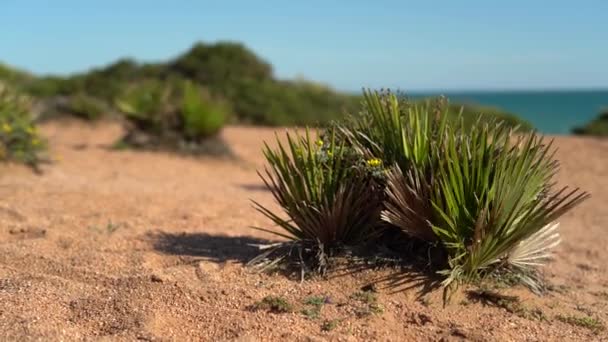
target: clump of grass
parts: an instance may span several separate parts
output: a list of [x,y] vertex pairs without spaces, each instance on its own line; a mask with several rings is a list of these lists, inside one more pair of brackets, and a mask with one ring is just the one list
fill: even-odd
[[30,110],[31,106],[31,100],[0,82],[0,161],[14,161],[24,163],[36,168],[43,159],[42,155],[46,148],[46,143],[39,133]]
[[302,310],[302,314],[306,316],[307,318],[312,319],[316,319],[320,317],[322,307],[326,302],[326,298],[321,296],[312,296],[304,299],[304,304],[308,306]]
[[322,296],[312,296],[310,297],[309,297],[304,300],[304,304],[318,307],[323,306],[326,302],[326,297]]
[[254,311],[261,310],[265,310],[269,312],[276,313],[288,313],[293,312],[294,308],[292,304],[285,299],[281,297],[275,296],[266,296],[260,301],[253,304],[250,309]]
[[285,216],[280,216],[254,200],[255,208],[270,219],[279,227],[281,231],[258,228],[290,241],[276,245],[250,263],[264,267],[273,266],[285,261],[295,263],[300,266],[302,271],[311,270],[316,273],[325,273],[329,266],[329,259],[348,246],[356,246],[373,240],[373,236],[377,234],[376,226],[379,221],[381,205],[382,188],[378,186],[375,179],[365,161],[357,159],[350,149],[338,140],[334,129],[330,129],[322,138],[313,138],[307,129],[304,135],[287,133],[287,147],[277,138],[278,149],[274,149],[266,145],[264,151],[269,167],[260,176],[284,211]]
[[329,332],[337,328],[341,320],[335,319],[332,320],[326,320],[322,323],[321,328],[321,330],[325,332]]
[[605,330],[604,324],[598,319],[586,316],[584,317],[579,317],[571,315],[563,316],[565,315],[556,315],[556,319],[560,321],[568,324],[585,328],[590,330],[595,333],[598,333]]
[[358,302],[359,302],[355,311],[356,315],[360,318],[384,313],[383,307],[378,303],[377,295],[370,291],[360,291],[353,293],[349,298]]
[[353,293],[350,297],[351,299],[367,304],[372,304],[377,302],[377,295],[374,293],[370,291],[360,291]]

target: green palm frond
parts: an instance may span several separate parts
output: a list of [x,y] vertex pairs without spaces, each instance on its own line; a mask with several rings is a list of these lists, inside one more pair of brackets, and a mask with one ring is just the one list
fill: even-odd
[[[437,172],[438,182],[433,197],[433,206],[438,219],[433,225],[434,230],[452,255],[454,267],[464,280],[472,281],[480,278],[502,259],[506,257],[524,241],[539,233],[544,227],[587,198],[587,194],[576,189],[569,192],[566,187],[555,193],[550,193],[551,178],[557,170],[557,162],[552,159],[551,144],[545,144],[542,138],[534,134],[521,135],[512,144],[512,131],[498,125],[482,125],[467,133],[452,131],[453,136],[447,139],[444,153],[445,159]],[[531,240],[541,244],[543,240]]]
[[321,246],[325,254],[330,254],[331,250],[344,245],[351,245],[369,241],[377,233],[376,226],[379,220],[382,188],[375,189],[374,180],[363,170],[356,167],[356,161],[343,142],[337,142],[335,131],[331,129],[323,140],[314,140],[308,130],[303,136],[286,134],[287,145],[283,144],[277,136],[277,150],[265,145],[264,154],[270,166],[259,174],[263,181],[283,210],[286,218],[274,213],[259,203],[254,202],[255,208],[274,222],[281,229],[273,230],[258,228],[290,240]]

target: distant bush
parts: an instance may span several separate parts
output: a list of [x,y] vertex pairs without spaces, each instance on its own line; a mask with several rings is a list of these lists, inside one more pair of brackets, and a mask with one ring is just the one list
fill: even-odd
[[168,117],[174,114],[171,101],[175,91],[171,85],[165,85],[161,82],[156,80],[148,80],[129,85],[123,88],[122,94],[118,96],[114,102],[117,109],[123,113],[138,129],[155,134],[160,135],[163,131],[170,130],[169,126],[173,124],[169,118],[165,119],[164,117]]
[[110,111],[110,109],[106,103],[98,99],[85,94],[75,94],[70,96],[63,109],[69,114],[83,119],[92,121],[100,119]]
[[202,43],[197,43],[187,52],[168,63],[167,67],[170,72],[178,74],[202,84],[208,85],[212,85],[220,90],[228,88],[233,84],[241,80],[251,80],[260,81],[272,79],[272,67],[267,63],[263,61],[251,51],[241,44],[228,42],[220,42],[216,44],[210,45]]
[[500,122],[507,127],[513,128],[518,127],[518,131],[530,131],[534,129],[531,123],[521,118],[516,115],[497,108],[472,104],[466,104],[462,105],[456,104],[450,104],[450,112],[456,114],[462,109],[462,116],[466,127],[469,127],[476,123],[482,124],[495,121]]
[[[523,119],[512,113],[507,112],[501,109],[487,106],[469,103],[460,104],[450,102],[448,98],[442,97],[437,97],[411,102],[413,104],[417,103],[422,104],[426,103],[433,106],[436,113],[438,111],[446,114],[449,121],[462,120],[465,127],[471,127],[477,124],[482,124],[496,121],[500,122],[507,127],[515,128],[516,126],[521,131],[532,131],[534,128],[531,123]],[[399,99],[401,102],[405,101],[404,97]]]
[[0,83],[0,161],[15,161],[25,163],[35,168],[41,160],[41,153],[45,150],[46,144],[40,136],[34,123],[30,112],[31,104],[30,100],[4,84]]
[[0,82],[3,82],[4,84],[8,84],[13,86],[21,84],[34,77],[26,72],[25,72],[9,66],[4,64],[0,63]]
[[89,99],[94,98],[112,105],[115,99],[123,95],[123,88],[129,88],[135,83],[147,83],[151,80],[170,83],[176,80],[189,80],[207,89],[210,96],[222,98],[229,104],[237,121],[250,124],[273,125],[322,125],[341,117],[344,111],[356,108],[358,101],[357,97],[338,93],[325,86],[303,81],[280,81],[274,78],[271,66],[241,44],[225,42],[214,44],[197,43],[187,52],[166,63],[157,63],[141,64],[129,59],[122,59],[110,65],[67,77],[59,77],[51,76],[31,79],[23,83],[24,90],[33,96],[46,98],[53,97],[72,97],[77,93],[79,102],[84,94]]
[[226,122],[227,118],[228,109],[218,101],[212,102],[209,96],[203,97],[203,90],[198,86],[190,82],[185,82],[182,91],[183,91],[181,105],[181,115],[184,122],[184,129],[186,136],[193,139],[204,138],[215,135],[219,132]]
[[598,117],[584,126],[580,127],[577,127],[572,130],[573,133],[579,135],[588,135],[593,136],[608,137],[608,109],[604,109],[599,115]]
[[[134,147],[170,149],[192,152],[224,154],[228,150],[218,143],[217,136],[228,118],[229,110],[223,103],[213,99],[199,86],[187,81],[162,82],[154,80],[135,83],[124,89],[124,93],[115,100],[117,108],[123,112],[128,122],[128,133],[123,142]],[[216,143],[210,145],[211,140]]]
[[192,80],[208,88],[212,93],[223,97],[232,105],[236,118],[241,122],[266,125],[323,124],[340,117],[345,109],[353,109],[356,105],[356,97],[337,93],[327,87],[304,81],[279,81],[274,78],[271,66],[240,44],[223,42],[212,45],[199,43],[167,65],[166,75],[175,75]]

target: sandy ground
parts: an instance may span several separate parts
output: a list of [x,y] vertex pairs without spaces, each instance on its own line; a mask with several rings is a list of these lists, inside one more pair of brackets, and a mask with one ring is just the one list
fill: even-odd
[[[608,341],[607,330],[599,331],[562,321],[558,317],[596,318],[600,324],[608,324],[608,209],[608,141],[569,137],[555,138],[562,169],[558,180],[589,190],[594,197],[562,219],[563,243],[558,247],[555,260],[544,269],[553,290],[539,298],[522,289],[508,289],[507,294],[519,296],[524,309],[517,312],[471,300],[461,293],[443,309],[440,290],[417,298],[422,285],[396,289],[378,284],[377,304],[383,311],[365,315],[368,304],[350,297],[362,287],[392,273],[388,270],[333,275],[327,280],[295,281],[280,275],[257,274],[242,265],[257,253],[250,245],[273,237],[248,227],[270,225],[268,221],[250,207],[249,198],[273,206],[272,198],[262,187],[254,170],[264,164],[259,149],[262,141],[274,137],[271,129],[229,127],[223,134],[243,162],[205,158],[196,159],[160,153],[108,150],[107,146],[121,133],[118,125],[105,122],[94,127],[71,121],[46,124],[42,129],[59,161],[45,167],[42,176],[18,165],[0,165],[0,340],[92,340],[207,341],[228,340],[249,341],[282,340],[318,341],[327,340],[364,341],[378,340],[403,341],[471,340],[484,341]],[[267,295],[282,296],[295,305],[294,313],[276,314],[247,308]],[[329,296],[317,319],[301,313],[309,296]]]

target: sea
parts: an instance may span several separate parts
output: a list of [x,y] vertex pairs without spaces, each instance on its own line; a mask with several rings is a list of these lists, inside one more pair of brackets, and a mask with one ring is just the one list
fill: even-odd
[[527,120],[541,133],[553,135],[563,135],[570,134],[573,128],[587,123],[597,117],[601,109],[608,108],[608,89],[606,90],[575,90],[569,91],[565,90],[545,91],[505,91],[447,92],[428,92],[408,93],[407,95],[413,98],[417,98],[441,95],[445,96],[453,103],[467,103],[491,106],[505,110]]

